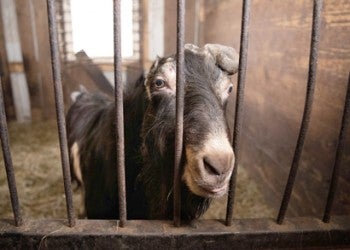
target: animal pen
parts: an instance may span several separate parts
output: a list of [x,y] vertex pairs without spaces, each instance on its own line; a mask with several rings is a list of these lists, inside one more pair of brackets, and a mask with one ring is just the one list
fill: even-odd
[[286,217],[287,211],[299,165],[310,120],[315,86],[323,0],[313,0],[312,26],[309,65],[305,103],[301,125],[288,178],[286,183],[277,218],[273,219],[262,218],[258,219],[235,219],[233,213],[237,170],[242,151],[241,136],[243,129],[244,95],[247,66],[250,16],[255,14],[251,10],[251,0],[243,0],[240,45],[240,56],[233,136],[233,146],[236,158],[234,170],[231,179],[227,205],[226,221],[212,220],[197,220],[188,225],[180,222],[180,181],[180,165],[182,150],[184,95],[184,47],[185,25],[185,0],[177,0],[177,24],[176,77],[177,81],[176,96],[176,144],[174,168],[174,221],[159,221],[127,220],[127,204],[125,194],[123,114],[123,87],[121,75],[121,41],[120,18],[120,0],[114,0],[113,14],[114,18],[114,61],[116,114],[115,121],[117,125],[116,133],[117,155],[116,170],[118,172],[119,208],[120,220],[78,220],[74,213],[65,122],[61,72],[61,61],[59,53],[54,0],[47,0],[53,77],[57,118],[68,220],[28,220],[22,217],[9,145],[3,93],[0,87],[0,134],[14,218],[14,222],[10,220],[0,220],[0,249],[31,248],[59,249],[70,248],[99,248],[182,249],[255,249],[286,248],[290,249],[303,248],[324,249],[350,248],[350,214],[339,216],[331,216],[344,152],[346,131],[349,131],[350,107],[350,73],[348,82],[344,108],[327,200],[325,208],[319,206],[319,210],[324,210],[323,220],[313,217]]

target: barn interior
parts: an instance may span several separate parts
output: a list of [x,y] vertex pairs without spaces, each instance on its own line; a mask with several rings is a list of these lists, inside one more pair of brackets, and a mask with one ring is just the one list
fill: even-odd
[[[277,215],[294,152],[302,117],[307,83],[312,19],[312,0],[252,0],[249,45],[242,136],[242,146],[238,174],[234,213],[234,218],[273,218]],[[59,148],[49,42],[46,0],[0,0],[0,72],[10,136],[10,143],[21,207],[25,218],[66,218],[66,208]],[[287,216],[313,216],[321,218],[324,212],[341,123],[350,66],[350,2],[346,0],[330,0],[324,2],[315,93],[312,114],[299,169],[288,210]],[[71,105],[70,93],[83,85],[90,91],[101,91],[109,95],[113,89],[112,1],[80,0],[57,0],[56,4],[58,32],[61,61],[65,110]],[[176,1],[156,0],[124,0],[122,4],[122,21],[124,25],[122,46],[123,54],[123,81],[126,87],[148,69],[156,57],[174,54],[176,50]],[[186,42],[202,46],[208,43],[218,43],[234,47],[238,52],[240,41],[242,2],[234,0],[193,0],[186,2],[185,37]],[[340,173],[339,183],[333,213],[339,215],[350,215],[350,131],[346,131],[347,135]],[[0,155],[0,218],[12,218],[12,212],[3,159]],[[224,219],[226,211],[226,196],[215,202],[204,218]],[[234,122],[235,94],[229,101],[227,116],[231,129]],[[79,189],[74,189],[74,205],[78,214],[82,212],[82,195]]]

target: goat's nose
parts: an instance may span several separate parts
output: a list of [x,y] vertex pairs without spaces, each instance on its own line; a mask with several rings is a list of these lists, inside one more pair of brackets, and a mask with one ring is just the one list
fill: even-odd
[[203,162],[204,170],[207,174],[212,175],[218,176],[225,175],[231,172],[232,171],[233,165],[234,155],[232,151],[224,152],[217,152],[213,151],[215,152],[210,152],[206,154],[203,158]]

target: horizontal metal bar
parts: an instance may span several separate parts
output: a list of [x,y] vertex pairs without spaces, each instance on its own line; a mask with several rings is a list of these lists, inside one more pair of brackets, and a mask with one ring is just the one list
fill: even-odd
[[322,221],[312,218],[300,218],[286,219],[284,225],[277,225],[273,219],[256,219],[234,220],[234,226],[228,227],[219,221],[209,220],[202,220],[196,221],[192,224],[181,227],[174,227],[171,221],[128,221],[128,227],[120,228],[115,221],[101,220],[77,220],[75,228],[64,227],[64,221],[56,220],[26,221],[26,228],[14,227],[11,222],[0,220],[0,249],[88,249],[92,248],[101,249],[155,249],[278,249],[282,248],[295,249],[307,248],[320,249],[350,248],[350,216],[335,216],[329,224],[322,223]]
[[345,135],[349,128],[350,124],[350,71],[348,80],[347,91],[344,108],[341,127],[338,139],[338,143],[337,148],[336,155],[334,163],[332,175],[329,191],[327,199],[327,202],[324,214],[323,221],[327,223],[330,221],[331,213],[337,188],[340,168],[344,151],[345,143]]

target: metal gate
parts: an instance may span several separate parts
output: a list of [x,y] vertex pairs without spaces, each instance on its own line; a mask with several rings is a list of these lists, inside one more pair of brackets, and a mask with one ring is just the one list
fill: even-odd
[[261,248],[350,248],[350,215],[330,217],[344,148],[345,132],[349,127],[350,105],[350,74],[342,123],[327,202],[322,221],[316,218],[285,218],[300,160],[311,114],[315,84],[322,6],[323,0],[314,0],[308,79],[304,112],[293,160],[277,219],[233,219],[233,209],[237,169],[240,158],[240,136],[242,128],[243,105],[249,34],[250,0],[243,0],[241,31],[240,52],[233,147],[236,155],[236,160],[228,197],[226,221],[206,220],[194,221],[191,225],[183,226],[180,221],[180,160],[182,149],[184,96],[184,32],[185,0],[177,0],[177,44],[176,131],[176,142],[174,176],[174,221],[127,221],[124,163],[123,98],[123,86],[121,76],[120,0],[114,0],[113,14],[114,18],[114,67],[115,79],[116,127],[117,163],[120,219],[116,221],[77,220],[74,215],[64,113],[60,62],[55,14],[55,0],[48,0],[48,15],[57,120],[59,131],[60,147],[66,199],[68,223],[64,220],[23,220],[20,212],[15,180],[8,140],[8,133],[2,91],[0,87],[0,134],[14,218],[14,222],[0,219],[0,249],[20,248],[27,249],[36,248],[61,249],[72,248],[102,248],[173,249],[182,248],[186,249]]

